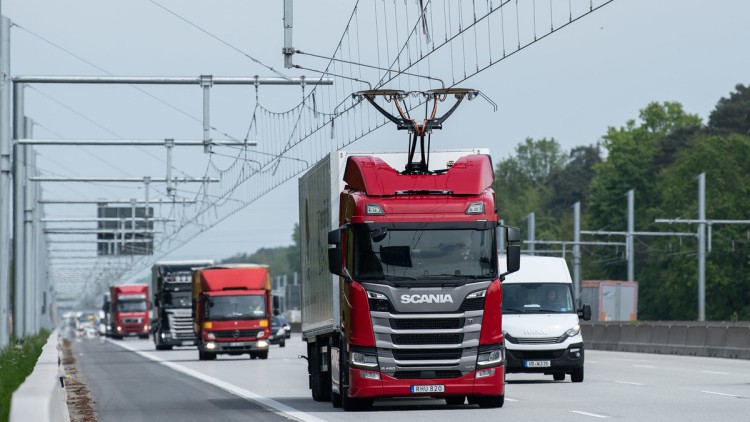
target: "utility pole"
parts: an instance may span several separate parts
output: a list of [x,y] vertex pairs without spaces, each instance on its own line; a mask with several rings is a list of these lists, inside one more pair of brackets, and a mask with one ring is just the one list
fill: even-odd
[[10,52],[10,20],[0,14],[0,350],[8,345],[10,340],[10,265],[11,260],[10,253],[10,235],[11,231],[9,222],[10,218],[11,198],[10,192],[11,182],[11,127],[10,123],[11,115]]
[[536,213],[532,212],[527,215],[527,242],[528,246],[527,250],[530,255],[535,255],[535,214]]
[[627,273],[627,281],[634,281],[634,262],[635,258],[634,249],[634,238],[633,234],[634,230],[634,190],[632,189],[627,192],[628,209],[627,230],[628,234],[626,239]]
[[580,228],[580,219],[581,215],[580,205],[580,201],[574,204],[574,229],[573,264],[573,274],[574,300],[577,305],[581,290],[581,263],[580,240],[581,229]]
[[292,58],[294,53],[292,38],[293,32],[293,0],[284,0],[283,6],[284,8],[283,20],[284,30],[284,46],[282,50],[284,57],[284,64],[285,68],[292,68],[293,66]]
[[698,177],[698,219],[699,219],[697,236],[698,238],[698,321],[705,321],[705,282],[706,240],[705,205],[705,173],[701,173]]
[[[24,223],[24,209],[25,177],[24,173],[25,155],[25,145],[15,144],[14,149],[13,172],[14,206],[13,221],[13,254],[14,303],[13,312],[14,334],[18,339],[26,334],[25,324],[25,300],[24,291],[26,287],[24,276],[24,247],[23,243]],[[24,84],[14,84],[14,120],[13,133],[15,139],[21,138],[25,134],[24,127],[25,120],[23,112],[24,90]]]

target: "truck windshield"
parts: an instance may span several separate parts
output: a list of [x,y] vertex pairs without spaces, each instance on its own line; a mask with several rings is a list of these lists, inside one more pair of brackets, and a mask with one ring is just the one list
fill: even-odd
[[371,230],[363,228],[355,231],[354,276],[357,280],[379,281],[415,280],[419,282],[447,281],[452,282],[461,282],[468,279],[485,278],[491,279],[497,277],[497,259],[494,229],[482,230],[469,229],[453,230]]
[[244,295],[242,296],[222,296],[208,297],[206,301],[206,319],[215,321],[220,320],[255,319],[266,318],[267,314],[265,301],[265,297],[260,295]]
[[142,312],[147,310],[146,300],[140,299],[142,300],[133,300],[117,301],[117,312]]
[[503,295],[502,309],[504,314],[575,313],[573,303],[571,289],[570,285],[565,283],[508,283],[502,285]]
[[192,303],[192,295],[190,291],[187,290],[183,291],[168,291],[163,293],[161,303],[162,308],[190,308]]

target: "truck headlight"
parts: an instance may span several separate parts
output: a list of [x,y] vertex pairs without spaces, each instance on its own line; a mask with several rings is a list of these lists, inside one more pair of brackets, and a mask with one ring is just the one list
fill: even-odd
[[359,352],[351,352],[351,361],[352,365],[364,367],[369,368],[378,367],[378,360],[376,355]]
[[573,327],[567,330],[565,333],[568,337],[573,337],[579,334],[580,332],[580,324],[579,326],[578,324]]
[[257,345],[258,348],[264,348],[268,347],[269,343],[267,341],[263,340],[259,340],[256,345]]
[[500,348],[486,349],[484,350],[480,349],[477,359],[477,366],[501,365],[504,361],[504,350],[501,346]]
[[216,348],[216,344],[213,342],[207,342],[205,346],[206,349],[209,350],[214,350]]

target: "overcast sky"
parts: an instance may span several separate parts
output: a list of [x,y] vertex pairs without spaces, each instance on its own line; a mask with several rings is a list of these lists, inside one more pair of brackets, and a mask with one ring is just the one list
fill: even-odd
[[[463,84],[484,91],[499,107],[497,113],[480,100],[462,106],[433,139],[435,148],[489,147],[495,162],[508,157],[524,138],[554,137],[565,149],[596,143],[610,126],[622,126],[650,101],[676,101],[705,120],[721,96],[728,96],[737,83],[750,84],[750,24],[750,1],[645,0],[618,0],[496,65]],[[102,69],[119,76],[195,76],[208,73],[217,76],[273,76],[272,72],[146,0],[110,1],[76,0],[2,0],[2,13],[18,26],[12,30],[12,75],[103,75]],[[26,113],[38,123],[33,132],[36,138],[128,138],[159,139],[167,137],[201,139],[201,122],[190,119],[128,87],[108,88],[84,86],[64,87],[42,86],[27,92]],[[161,4],[288,76],[298,76],[306,72],[283,69],[282,1],[236,0],[158,0]],[[171,259],[206,258],[221,259],[240,252],[290,244],[292,227],[297,220],[297,184],[295,178],[172,253]],[[38,166],[47,173],[74,176],[164,176],[164,149],[105,148],[41,147]],[[335,48],[355,1],[295,1],[294,46],[299,49],[328,55]],[[241,138],[247,130],[254,95],[250,89],[221,89],[212,94],[212,124]],[[47,198],[119,198],[142,197],[141,188],[48,184],[43,187]],[[196,116],[201,117],[201,93],[198,87],[161,87],[148,90]],[[387,126],[350,146],[353,151],[396,149],[404,146],[404,136]],[[260,90],[264,104],[282,111],[295,106],[301,98],[300,87],[271,87]],[[206,167],[202,149],[176,153],[174,164],[181,173],[200,177]],[[47,207],[48,216],[94,216],[94,206]],[[50,41],[89,62],[84,62],[51,45]],[[297,57],[294,62],[309,64],[309,58]]]

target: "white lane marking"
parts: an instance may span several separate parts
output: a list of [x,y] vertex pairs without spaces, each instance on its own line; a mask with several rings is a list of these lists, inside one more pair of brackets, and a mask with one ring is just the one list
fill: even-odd
[[644,384],[635,382],[619,381],[615,381],[613,382],[621,384],[633,385],[642,386],[646,384]]
[[633,367],[642,368],[644,368],[653,369],[657,367],[650,365],[633,365]]
[[730,397],[739,398],[740,396],[732,394],[724,393],[709,391],[701,391],[702,393],[718,395],[722,396],[726,396]]
[[206,382],[233,394],[257,403],[267,408],[275,410],[277,414],[283,414],[284,416],[307,422],[327,422],[324,420],[289,406],[266,397],[241,388],[229,383],[213,377],[205,375],[199,372],[166,360],[151,353],[138,350],[124,343],[115,342],[107,339],[108,342],[138,354],[143,357],[159,363],[174,370]]
[[516,399],[508,398],[507,397],[503,400],[511,402],[517,402],[520,400]]
[[726,372],[713,371],[705,370],[700,371],[703,373],[711,374],[728,375],[730,374]]
[[571,411],[569,412],[574,413],[582,415],[589,416],[597,418],[610,418],[609,416],[601,415],[593,413],[586,412],[580,411]]

